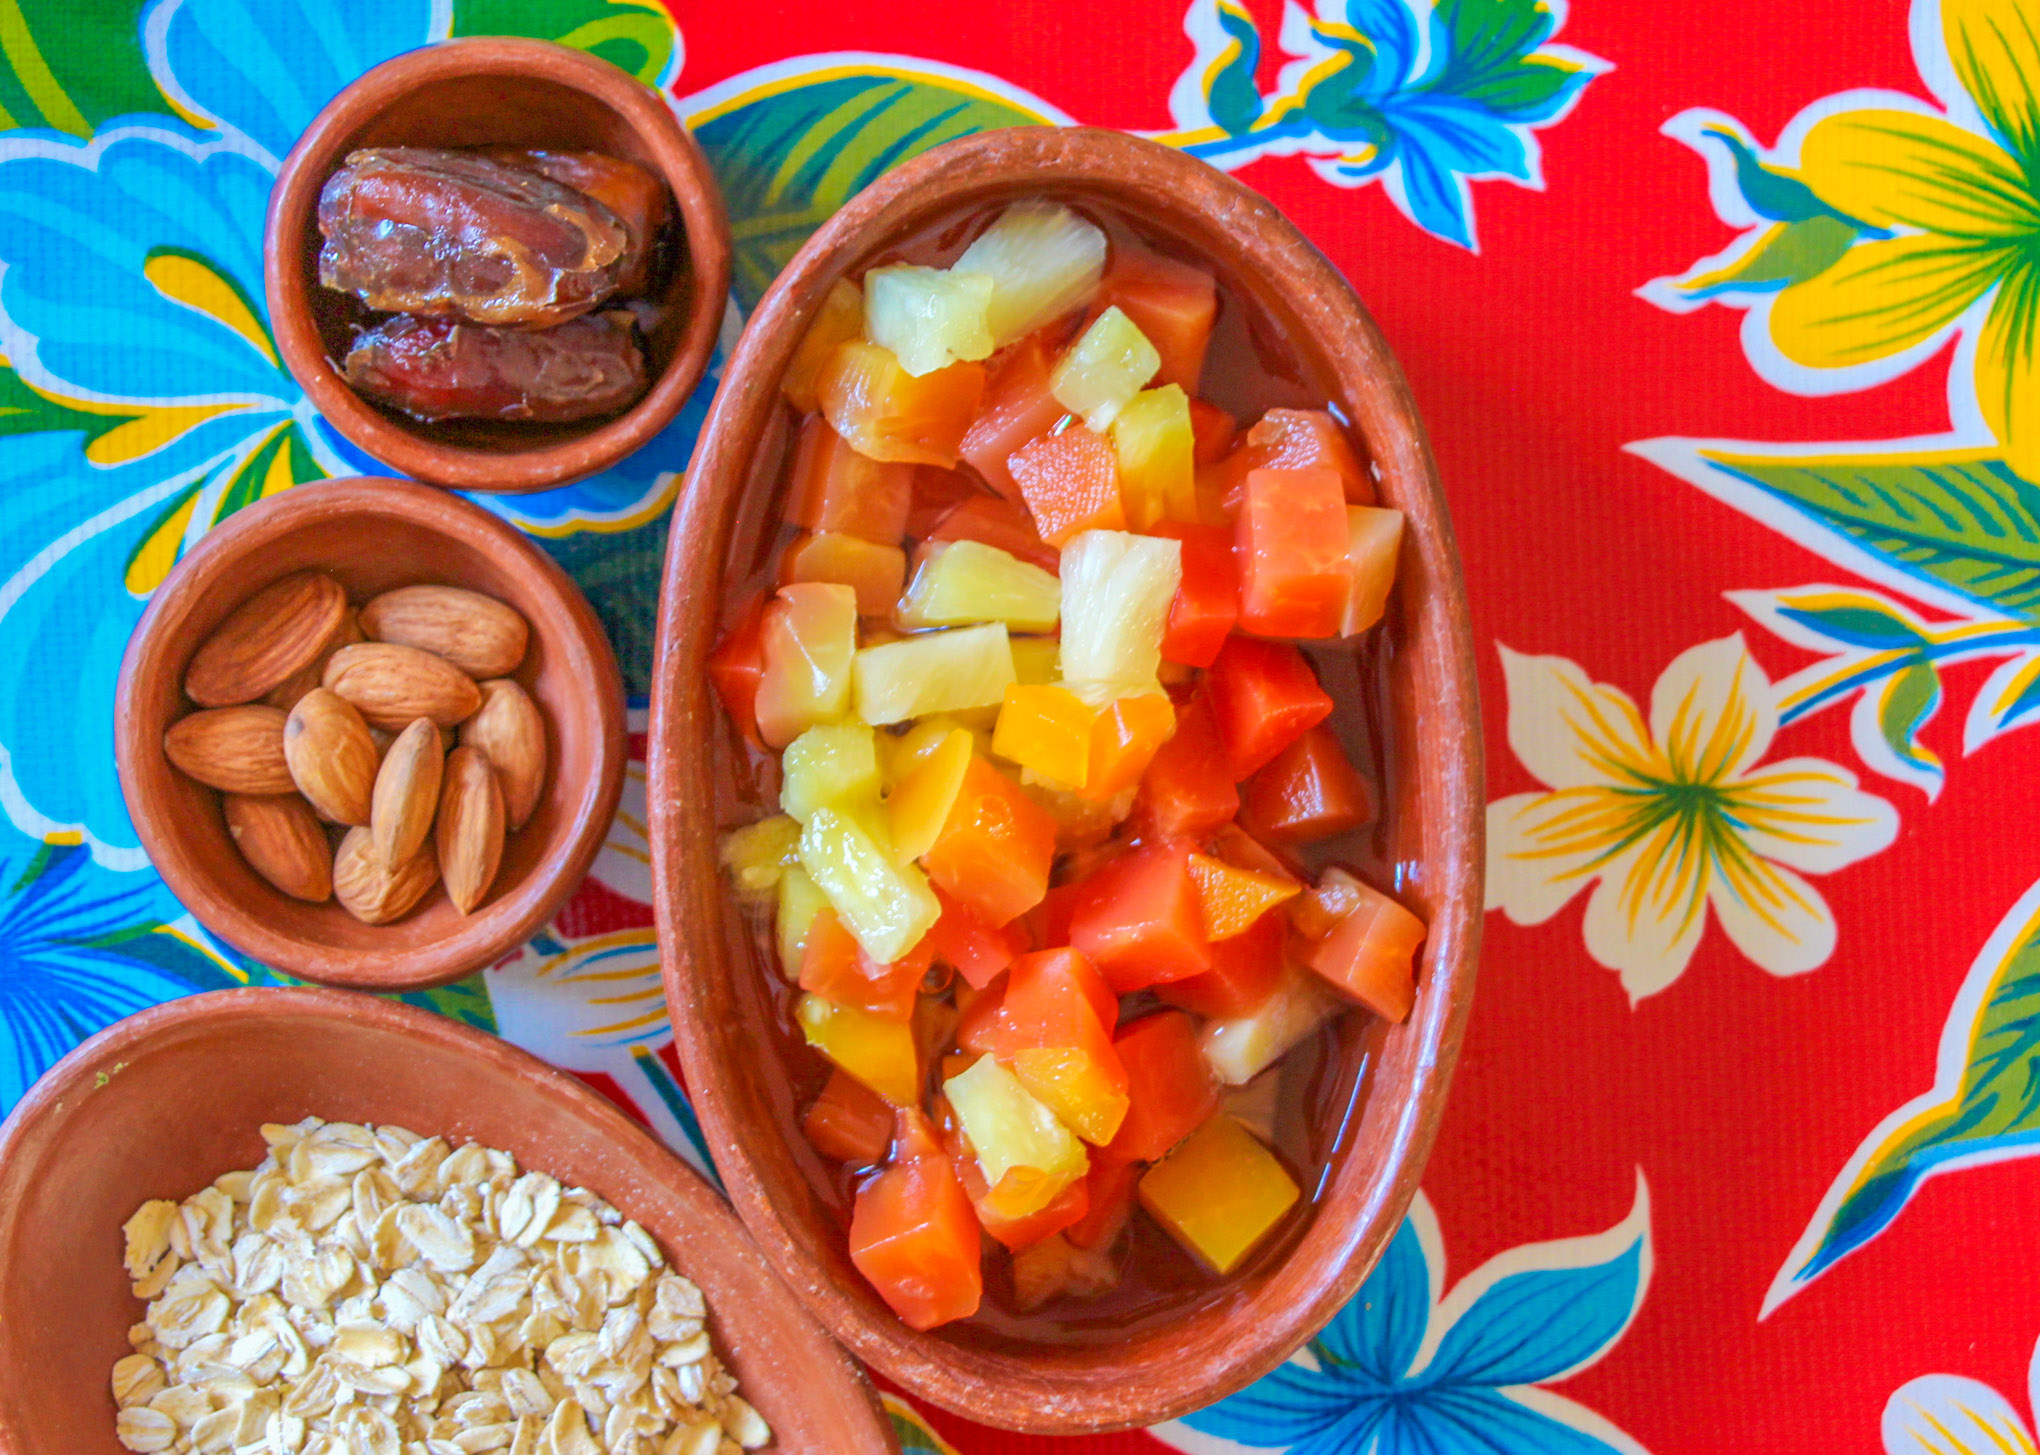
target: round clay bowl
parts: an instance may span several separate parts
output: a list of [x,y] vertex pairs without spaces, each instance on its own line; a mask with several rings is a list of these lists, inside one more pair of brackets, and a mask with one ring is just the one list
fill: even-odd
[[598,1193],[654,1236],[671,1264],[705,1291],[714,1343],[776,1435],[771,1451],[896,1452],[870,1383],[781,1284],[725,1203],[689,1168],[588,1087],[503,1041],[421,1010],[359,994],[314,990],[243,989],[204,994],[154,1007],[91,1038],[50,1070],[0,1128],[0,1389],[0,1455],[120,1455],[107,1379],[143,1309],[122,1271],[123,1223],[145,1199],[189,1197],[229,1170],[255,1167],[266,1153],[259,1125],[319,1119],[395,1125],[457,1145],[472,1141],[511,1152],[520,1164]]
[[[651,717],[651,832],[666,986],[695,1103],[736,1206],[782,1274],[852,1351],[913,1394],[1000,1427],[1057,1433],[1151,1424],[1214,1401],[1277,1366],[1353,1296],[1405,1214],[1433,1140],[1470,1000],[1482,911],[1483,791],[1474,662],[1451,528],[1424,434],[1398,366],[1347,282],[1269,203],[1219,172],[1162,146],[1104,130],[1019,128],[951,142],[880,178],[812,237],[763,298],[734,355],[699,445],[667,560]],[[816,1157],[799,1135],[791,1090],[757,1068],[774,1063],[764,979],[716,862],[716,756],[721,712],[702,670],[726,600],[725,561],[738,520],[747,531],[772,506],[772,457],[791,417],[775,386],[828,286],[924,226],[988,204],[1041,193],[1109,206],[1145,232],[1211,264],[1326,380],[1375,459],[1383,501],[1407,513],[1405,542],[1388,641],[1388,734],[1394,756],[1389,846],[1404,900],[1430,923],[1414,1015],[1400,1027],[1348,1015],[1337,1052],[1345,1085],[1367,1068],[1365,1102],[1343,1131],[1319,1129],[1335,1146],[1314,1214],[1286,1255],[1117,1336],[1028,1343],[964,1323],[917,1334],[890,1312],[850,1265],[843,1228],[802,1171]]]
[[[400,55],[365,73],[326,104],[284,160],[269,201],[265,243],[265,280],[270,318],[285,364],[320,413],[352,443],[399,472],[462,491],[508,492],[536,491],[600,472],[644,445],[676,416],[706,368],[725,310],[730,264],[729,228],[721,197],[705,158],[660,94],[603,60],[552,42],[489,36],[446,41]],[[650,389],[634,406],[608,419],[561,424],[503,421],[422,422],[361,399],[336,370],[358,329],[380,316],[318,282],[316,209],[320,190],[353,149],[379,146],[464,147],[505,146],[595,150],[636,162],[664,179],[676,202],[685,242],[654,299],[663,317],[646,342]]]
[[[581,880],[602,844],[618,803],[628,754],[621,675],[601,625],[585,598],[557,564],[501,519],[454,495],[408,482],[362,478],[301,486],[244,509],[206,535],[159,588],[127,647],[116,714],[116,755],[127,807],[149,858],[178,899],[211,931],[261,963],[306,980],[386,991],[444,984],[496,961],[545,925]],[[227,835],[219,793],[180,774],[162,753],[163,732],[192,706],[181,691],[185,670],[197,648],[235,607],[279,576],[314,566],[335,576],[356,604],[395,586],[428,583],[466,587],[498,598],[520,611],[531,627],[530,647],[515,676],[538,704],[548,726],[548,779],[526,826],[508,836],[497,878],[481,906],[463,917],[439,887],[406,917],[386,925],[365,925],[333,902],[313,904],[285,896],[250,869]]]

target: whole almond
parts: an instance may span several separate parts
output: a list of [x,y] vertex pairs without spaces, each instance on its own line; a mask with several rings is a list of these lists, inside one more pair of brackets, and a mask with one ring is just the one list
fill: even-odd
[[408,914],[440,879],[433,847],[428,843],[409,859],[391,869],[374,851],[372,830],[362,827],[351,828],[342,840],[333,865],[333,891],[340,904],[358,919],[370,924],[386,924]]
[[395,643],[366,642],[340,648],[327,663],[323,685],[355,704],[370,725],[394,731],[404,728],[417,718],[428,717],[441,727],[452,727],[471,715],[481,702],[476,682],[452,663],[419,648]]
[[318,659],[348,610],[345,592],[334,578],[317,571],[298,571],[269,584],[237,607],[199,647],[185,673],[186,694],[200,706],[217,707],[254,702]]
[[336,693],[317,687],[303,695],[289,712],[284,731],[284,748],[293,782],[319,815],[335,823],[358,825],[370,822],[371,793],[377,776],[377,753],[369,728],[357,709]]
[[294,788],[284,749],[285,714],[279,709],[256,703],[193,712],[172,724],[165,734],[164,749],[172,764],[189,777],[224,792],[260,795],[290,793]]
[[313,660],[265,695],[262,701],[289,711],[306,693],[321,686],[325,666],[331,655],[341,647],[366,640],[358,624],[358,614],[351,609],[343,613],[340,623],[329,640]]
[[460,742],[484,751],[500,779],[508,828],[521,829],[534,811],[544,785],[547,762],[546,725],[538,707],[518,683],[508,678],[481,682],[482,705],[460,728]]
[[361,611],[362,629],[372,640],[410,645],[437,655],[478,679],[503,676],[515,670],[526,655],[529,626],[519,613],[494,597],[456,587],[440,585],[416,585],[386,592],[369,601]]
[[505,804],[498,778],[486,755],[475,747],[460,747],[447,760],[435,831],[438,858],[448,895],[463,914],[469,913],[481,903],[498,872],[505,841]]
[[384,863],[399,864],[413,857],[429,832],[440,796],[444,759],[438,727],[427,717],[413,721],[392,743],[375,775],[370,820],[375,851]]
[[228,831],[244,859],[263,878],[288,896],[311,902],[324,902],[332,896],[331,850],[324,829],[306,802],[295,795],[256,796],[227,794],[223,804]]

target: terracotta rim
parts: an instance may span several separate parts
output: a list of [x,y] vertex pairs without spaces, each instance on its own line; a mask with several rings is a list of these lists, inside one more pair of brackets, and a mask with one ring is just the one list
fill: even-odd
[[[211,991],[159,1004],[110,1025],[76,1046],[38,1079],[0,1125],[0,1188],[5,1188],[17,1159],[48,1152],[31,1142],[35,1128],[105,1083],[108,1062],[114,1070],[205,1022],[262,1017],[335,1021],[368,1025],[469,1058],[508,1078],[541,1087],[549,1100],[568,1105],[595,1128],[604,1145],[620,1149],[648,1174],[650,1182],[676,1198],[687,1223],[711,1225],[734,1245],[751,1241],[725,1202],[692,1168],[583,1082],[504,1040],[419,1008],[355,992],[303,988],[264,987]],[[756,1286],[786,1301],[787,1313],[812,1329],[813,1353],[842,1365],[847,1389],[827,1391],[831,1397],[861,1394],[869,1439],[859,1450],[898,1452],[891,1424],[865,1371],[835,1347],[776,1279],[761,1270]],[[0,1198],[0,1267],[23,1253],[23,1241],[33,1230],[17,1225],[11,1201]],[[0,1451],[11,1449],[6,1411],[0,1407]],[[629,1196],[630,1187],[592,1189],[610,1199]]]
[[[1206,1405],[1268,1373],[1325,1324],[1357,1291],[1406,1213],[1434,1138],[1471,1002],[1482,916],[1484,797],[1475,659],[1456,549],[1435,467],[1401,369],[1347,281],[1269,202],[1229,177],[1171,148],[1113,131],[1026,127],[971,136],[938,147],[876,180],[815,233],[774,282],[747,325],[703,431],[670,540],[656,654],[650,730],[650,838],[666,989],[697,1109],[736,1207],[776,1265],[838,1339],[908,1392],[985,1422],[1042,1434],[1098,1431],[1158,1423]],[[1434,666],[1424,717],[1443,726],[1402,753],[1444,765],[1425,805],[1426,837],[1444,848],[1418,867],[1433,903],[1424,988],[1411,1021],[1384,1037],[1413,1090],[1367,1158],[1343,1154],[1305,1237],[1257,1288],[1251,1324],[1207,1309],[1184,1315],[1179,1326],[1210,1325],[1179,1347],[1083,1360],[1061,1346],[1037,1344],[1020,1353],[962,1345],[871,1315],[869,1294],[854,1298],[803,1245],[800,1220],[769,1200],[735,1110],[743,1090],[721,1079],[745,1052],[746,1036],[714,991],[725,954],[718,928],[730,907],[715,854],[714,702],[702,668],[721,620],[724,564],[735,518],[751,485],[750,458],[778,406],[776,382],[829,283],[926,219],[1034,189],[1096,194],[1109,205],[1132,184],[1142,189],[1135,213],[1182,218],[1178,231],[1193,234],[1193,197],[1210,207],[1201,227],[1243,239],[1241,252],[1303,300],[1290,302],[1379,463],[1390,498],[1406,510],[1405,589],[1426,602],[1408,617],[1402,645]],[[1418,774],[1412,765],[1400,791],[1412,799]],[[1379,1038],[1369,1065],[1390,1058]]]
[[[271,193],[265,226],[264,277],[272,328],[287,369],[325,420],[371,457],[419,480],[451,488],[491,493],[521,493],[545,489],[602,471],[639,449],[677,416],[707,368],[727,304],[731,246],[727,215],[707,159],[660,93],[593,55],[551,42],[511,37],[473,37],[443,41],[402,54],[370,70],[339,92],[316,116],[285,158]],[[693,279],[686,332],[672,360],[643,398],[617,418],[573,439],[524,452],[501,453],[430,443],[399,427],[354,393],[332,368],[313,318],[302,260],[321,188],[351,136],[391,98],[432,82],[477,75],[535,76],[589,94],[627,122],[655,158],[680,210]]]
[[[172,892],[209,930],[268,967],[322,984],[382,991],[421,989],[451,982],[495,962],[545,925],[580,883],[600,850],[620,800],[629,747],[622,678],[606,633],[584,595],[560,567],[507,522],[469,502],[414,482],[364,477],[304,485],[243,509],[208,532],[159,587],[123,655],[116,711],[116,760],[126,804],[146,855]],[[569,643],[589,661],[601,734],[595,746],[596,771],[581,786],[544,856],[511,892],[484,905],[435,942],[369,957],[279,932],[252,907],[213,890],[210,876],[165,804],[139,786],[142,755],[161,752],[159,733],[136,709],[129,686],[143,671],[164,671],[186,640],[185,620],[199,604],[207,562],[254,552],[302,525],[302,517],[337,507],[357,509],[363,517],[403,520],[496,557],[513,559],[558,607]]]

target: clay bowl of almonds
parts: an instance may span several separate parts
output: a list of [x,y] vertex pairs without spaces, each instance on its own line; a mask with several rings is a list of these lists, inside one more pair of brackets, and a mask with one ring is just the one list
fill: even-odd
[[342,991],[253,989],[209,993],[154,1007],[84,1042],[31,1089],[0,1131],[0,1451],[13,1455],[117,1455],[121,1451],[501,1451],[524,1455],[731,1455],[754,1450],[860,1455],[897,1449],[869,1382],[781,1284],[727,1206],[702,1179],[586,1086],[499,1039],[398,1003]]
[[705,158],[663,97],[622,70],[580,50],[530,39],[478,36],[420,48],[378,65],[332,98],[286,157],[271,196],[265,239],[265,285],[282,359],[324,417],[357,446],[406,475],[462,490],[537,490],[601,471],[641,446],[673,419],[703,374],[725,310],[730,262],[727,216]]
[[303,979],[384,991],[441,984],[496,961],[546,922],[579,882],[599,849],[618,803],[627,750],[621,677],[598,618],[560,568],[502,520],[446,492],[404,482],[359,479],[301,487],[245,509],[207,535],[161,586],[129,645],[117,711],[116,752],[125,798],[146,852],[172,890],[206,927],[255,960]]

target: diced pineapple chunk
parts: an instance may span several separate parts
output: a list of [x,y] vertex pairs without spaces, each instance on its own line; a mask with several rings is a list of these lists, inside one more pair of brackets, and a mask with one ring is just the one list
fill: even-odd
[[1113,531],[1086,531],[1072,538],[1063,551],[1061,665],[1064,678],[1072,684],[1112,684],[1117,695],[1153,688],[1158,679],[1161,641],[1181,576],[1181,544],[1174,540]]
[[784,868],[779,883],[779,893],[775,924],[775,938],[781,974],[788,980],[796,980],[803,960],[810,928],[817,914],[829,906],[827,897],[798,861]]
[[1088,1167],[1088,1157],[1082,1142],[992,1056],[983,1056],[967,1070],[944,1083],[944,1092],[975,1154],[990,1190],[984,1203],[1000,1217],[1020,1218],[1041,1210]]
[[892,790],[936,751],[952,730],[963,729],[971,736],[977,750],[989,752],[989,738],[972,727],[956,714],[934,714],[916,722],[905,732],[897,735],[882,732],[877,736],[882,778],[888,791]]
[[1284,969],[1282,980],[1264,1003],[1243,1015],[1207,1022],[1199,1038],[1204,1057],[1220,1080],[1227,1085],[1243,1085],[1291,1050],[1324,1021],[1344,1006],[1321,977],[1292,964]]
[[1172,384],[1137,393],[1112,422],[1110,431],[1116,454],[1122,505],[1129,524],[1135,531],[1148,531],[1164,520],[1195,522],[1198,518],[1195,484],[1194,439],[1188,397],[1179,386]]
[[887,965],[907,954],[940,915],[940,906],[918,866],[896,861],[887,821],[874,807],[863,814],[850,814],[834,808],[816,808],[802,831],[800,851],[802,866],[825,895],[843,923],[874,962]]
[[1348,566],[1351,576],[1342,624],[1342,635],[1351,636],[1367,630],[1381,619],[1394,582],[1404,520],[1399,510],[1374,507],[1347,506],[1349,535]]
[[1003,624],[988,624],[922,634],[859,650],[854,663],[854,693],[857,715],[868,724],[883,725],[933,714],[996,705],[1015,678],[1007,631]]
[[839,1005],[812,994],[803,994],[796,1007],[796,1016],[807,1042],[848,1075],[896,1106],[913,1107],[919,1105],[921,1086],[918,1051],[910,1023],[892,1021],[851,1006]]
[[1060,677],[1060,642],[1050,637],[1013,636],[1009,643],[1015,666],[1016,680],[1023,685],[1041,685],[1055,682]]
[[1215,1115],[1140,1179],[1139,1195],[1142,1205],[1188,1251],[1219,1274],[1228,1273],[1280,1223],[1301,1196],[1299,1187],[1281,1162],[1235,1119],[1221,1112]]
[[915,767],[900,779],[888,802],[894,851],[901,860],[916,860],[933,846],[946,823],[974,753],[974,735],[961,727],[949,729]]
[[781,748],[811,726],[840,719],[849,708],[852,659],[856,650],[857,604],[854,590],[834,583],[800,583],[781,587],[766,611],[761,629],[762,671],[753,704],[761,734],[768,745]]
[[874,729],[862,723],[822,724],[809,729],[786,748],[782,758],[781,809],[804,825],[818,807],[834,807],[853,813],[876,801],[880,785]]
[[861,337],[863,318],[863,295],[857,283],[838,277],[824,297],[782,380],[782,392],[798,414],[812,413],[819,407],[818,380],[837,346]]
[[983,622],[1004,622],[1011,630],[1037,632],[1053,630],[1058,619],[1061,590],[1060,580],[1053,574],[1002,549],[975,541],[940,542],[928,547],[895,614],[901,626],[916,628],[965,625]]
[[1090,301],[1099,286],[1107,255],[1107,240],[1103,232],[1062,205],[1044,202],[1024,202],[1009,207],[957,258],[953,271],[983,273],[994,281],[991,302],[986,317],[994,347],[1004,347]]
[[987,312],[993,296],[994,279],[987,273],[957,269],[945,270],[899,263],[871,270],[864,275],[864,329],[867,340],[893,351],[908,374],[919,377],[958,361],[984,360],[994,349],[993,337],[987,325]]
[[1057,365],[1051,377],[1051,395],[1065,408],[1082,417],[1089,428],[1103,433],[1121,411],[1142,390],[1160,368],[1160,354],[1122,310],[1116,306],[1105,309]]
[[730,872],[736,892],[747,900],[775,897],[785,867],[798,864],[799,824],[782,814],[730,830],[723,838],[720,854],[722,865]]

